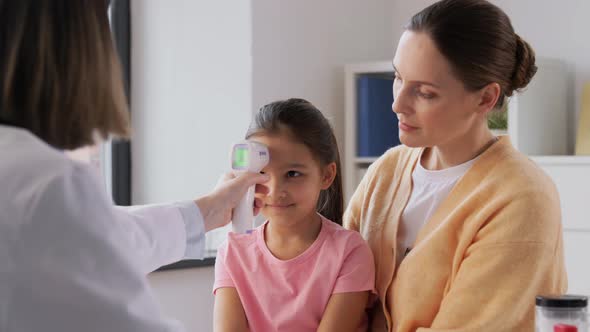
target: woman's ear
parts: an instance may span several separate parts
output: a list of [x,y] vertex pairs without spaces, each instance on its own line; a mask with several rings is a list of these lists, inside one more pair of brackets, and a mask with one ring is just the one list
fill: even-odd
[[324,190],[329,189],[332,184],[337,174],[337,170],[336,163],[332,162],[324,167],[323,166],[321,189]]
[[490,83],[478,91],[479,93],[477,109],[478,107],[478,113],[486,114],[494,108],[500,96],[501,92],[501,86],[497,83]]

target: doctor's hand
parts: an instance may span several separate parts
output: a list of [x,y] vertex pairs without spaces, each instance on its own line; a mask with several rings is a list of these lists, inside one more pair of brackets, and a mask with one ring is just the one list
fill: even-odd
[[[269,181],[268,175],[253,173],[248,173],[236,176],[232,173],[226,173],[220,180],[214,190],[207,195],[199,198],[195,201],[203,216],[205,225],[205,231],[209,231],[213,229],[225,226],[231,221],[232,216],[232,212],[251,185],[255,185],[257,193],[263,192],[268,189],[264,186],[256,185]],[[259,199],[255,199],[253,209],[256,216],[263,204]]]

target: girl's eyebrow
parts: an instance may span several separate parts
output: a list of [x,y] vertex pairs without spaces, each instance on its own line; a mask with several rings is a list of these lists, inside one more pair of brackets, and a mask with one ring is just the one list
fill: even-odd
[[303,164],[299,163],[291,163],[287,165],[287,167],[292,168],[307,168],[307,166]]
[[[424,81],[412,81],[412,82],[424,85],[427,85],[440,89],[440,86],[436,84],[430,82]],[[399,72],[393,63],[392,64],[395,74],[399,74]]]

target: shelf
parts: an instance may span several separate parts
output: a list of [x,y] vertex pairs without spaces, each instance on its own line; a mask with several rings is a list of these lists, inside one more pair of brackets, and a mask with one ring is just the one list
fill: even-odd
[[370,164],[377,160],[380,157],[356,157],[355,159],[355,163],[360,164]]
[[[590,165],[590,156],[566,155],[568,156],[529,156],[532,160],[541,165]],[[370,164],[376,161],[380,157],[356,157],[353,161],[357,164]]]
[[393,67],[393,63],[390,61],[381,61],[379,62],[361,63],[357,63],[345,65],[345,71],[355,74],[393,74],[394,70]]
[[590,165],[590,156],[585,156],[569,155],[559,156],[530,156],[531,159],[540,165],[548,166],[549,165],[559,166],[560,165]]

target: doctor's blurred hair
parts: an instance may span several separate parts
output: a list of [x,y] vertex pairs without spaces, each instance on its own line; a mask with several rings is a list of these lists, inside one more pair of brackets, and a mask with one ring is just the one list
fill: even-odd
[[305,145],[322,167],[334,162],[336,166],[336,175],[330,187],[321,191],[316,207],[316,211],[337,224],[342,225],[343,210],[344,208],[340,157],[337,142],[330,123],[314,105],[303,99],[292,98],[290,99],[273,102],[262,107],[255,116],[246,134],[246,140],[257,135],[284,133],[284,130],[297,141]]
[[0,68],[2,75],[0,82],[0,121],[28,130],[49,144],[59,149],[72,149],[95,143],[93,139],[97,133],[104,139],[110,134],[126,137],[129,131],[129,119],[120,66],[111,35],[107,13],[109,1],[103,0],[0,0]]

